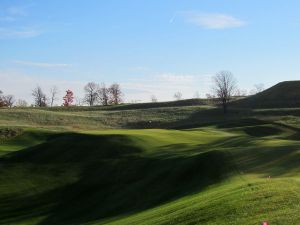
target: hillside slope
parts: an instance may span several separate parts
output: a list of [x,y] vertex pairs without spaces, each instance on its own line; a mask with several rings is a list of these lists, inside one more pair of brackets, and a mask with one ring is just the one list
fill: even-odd
[[232,103],[233,106],[251,108],[287,108],[300,107],[300,81],[285,81],[278,84],[264,91],[253,96],[236,101]]
[[274,224],[295,224],[299,221],[300,189],[299,175],[300,168],[299,157],[300,142],[298,129],[266,122],[253,124],[247,123],[226,124],[223,129],[211,127],[187,130],[121,130],[89,131],[77,133],[30,129],[21,130],[13,137],[1,138],[2,154],[0,161],[0,224],[52,225],[57,224],[164,224],[260,224],[264,219]]

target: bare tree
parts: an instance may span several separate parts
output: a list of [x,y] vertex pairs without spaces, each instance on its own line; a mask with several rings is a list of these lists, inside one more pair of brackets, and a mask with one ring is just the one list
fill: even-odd
[[5,104],[5,100],[3,94],[3,93],[0,89],[0,107],[7,106]]
[[151,98],[151,102],[153,102],[154,103],[158,101],[156,96],[154,95],[152,95]]
[[264,85],[263,83],[259,83],[261,84],[255,84],[254,86],[254,90],[253,88],[250,92],[250,95],[254,95],[259,93],[265,90]]
[[173,97],[176,99],[174,100],[181,100],[182,98],[182,93],[180,92],[176,92]]
[[99,85],[93,82],[89,82],[84,88],[85,94],[85,101],[89,106],[93,106],[96,102],[97,101]]
[[224,113],[227,113],[228,103],[235,92],[237,88],[236,84],[236,80],[231,72],[227,71],[220,71],[220,72],[216,74],[213,78],[214,84],[213,90],[218,99],[222,105]]
[[46,96],[43,92],[40,86],[37,86],[32,92],[32,94],[33,98],[34,96],[35,106],[42,107],[46,107],[47,105],[47,98]]
[[237,89],[235,95],[235,96],[240,97],[248,96],[247,95],[247,90],[241,89]]
[[120,104],[122,102],[122,98],[123,94],[121,90],[120,85],[117,83],[115,83],[111,85],[109,89],[110,97],[110,101],[108,101],[112,104]]
[[54,103],[54,101],[58,100],[57,99],[57,95],[59,92],[57,87],[55,86],[53,86],[50,90],[50,96],[51,94],[50,99],[50,106],[52,107]]
[[19,99],[18,99],[16,103],[16,106],[19,107],[27,107],[28,105],[28,104],[25,100]]
[[209,99],[213,99],[217,97],[211,94],[207,93],[206,94],[206,98]]
[[79,106],[84,106],[85,100],[81,98],[77,97],[75,97],[75,100],[76,104],[74,105]]
[[15,101],[15,99],[13,95],[7,95],[3,97],[5,98],[4,99],[5,105],[11,108],[13,105]]
[[196,91],[194,94],[194,98],[199,99],[200,98],[200,94],[199,91]]
[[109,100],[110,92],[108,88],[107,89],[105,83],[101,83],[101,84],[98,90],[98,98],[101,104],[105,106],[107,106],[109,104]]

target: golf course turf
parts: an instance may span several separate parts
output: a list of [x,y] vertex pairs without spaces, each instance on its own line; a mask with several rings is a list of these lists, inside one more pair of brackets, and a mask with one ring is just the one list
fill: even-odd
[[148,129],[125,129],[87,130],[75,131],[45,128],[4,128],[8,130],[18,129],[14,136],[1,137],[0,216],[0,224],[258,224],[266,220],[273,224],[296,224],[300,219],[300,201],[299,158],[300,150],[299,131],[295,127],[257,120],[242,120],[222,125],[180,130]]
[[[0,108],[0,225],[45,225],[144,224],[155,224],[254,225],[268,221],[270,225],[300,224],[300,108],[295,98],[289,104],[296,104],[294,108],[271,108],[276,89],[283,89],[296,83],[284,82],[255,96],[233,102],[227,114],[207,100],[187,100],[175,102],[134,104],[106,107],[97,106],[93,107],[14,108]],[[261,99],[267,107],[241,107]],[[283,95],[282,102],[287,96]]]

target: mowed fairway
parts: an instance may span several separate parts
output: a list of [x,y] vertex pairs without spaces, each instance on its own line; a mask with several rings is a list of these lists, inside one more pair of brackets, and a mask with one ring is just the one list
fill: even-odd
[[300,163],[300,133],[296,127],[270,122],[258,122],[254,120],[242,121],[220,125],[203,126],[199,128],[180,130],[149,129],[131,130],[79,130],[75,131],[46,128],[21,128],[14,137],[2,137],[0,147],[1,154],[0,163],[1,172],[0,179],[0,224],[123,224],[244,224],[260,224],[264,221],[279,225],[300,223],[300,181],[299,177]]

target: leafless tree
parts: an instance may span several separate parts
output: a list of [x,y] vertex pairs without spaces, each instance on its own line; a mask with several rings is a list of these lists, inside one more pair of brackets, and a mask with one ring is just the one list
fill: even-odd
[[106,106],[109,104],[109,100],[110,92],[108,87],[107,89],[105,83],[101,83],[101,84],[98,90],[98,98],[101,104],[105,106]]
[[122,98],[123,94],[121,90],[120,85],[117,83],[115,83],[111,85],[109,89],[110,97],[110,101],[108,101],[112,104],[120,104],[122,102]]
[[153,102],[154,103],[158,101],[156,96],[154,95],[152,95],[151,98],[151,102]]
[[57,99],[57,95],[59,92],[58,88],[55,86],[53,86],[50,90],[50,96],[51,94],[50,99],[50,106],[52,107],[54,103]]
[[206,96],[207,99],[213,99],[217,97],[211,94],[207,93]]
[[3,93],[0,89],[0,107],[6,106],[5,103]]
[[216,74],[213,78],[214,86],[213,85],[213,90],[218,99],[222,105],[224,113],[227,113],[228,103],[235,92],[237,88],[236,84],[236,80],[231,72],[227,71],[220,71],[220,72]]
[[3,97],[5,98],[4,99],[5,105],[11,108],[13,105],[15,101],[15,99],[13,95],[7,95]]
[[254,86],[254,90],[253,88],[250,92],[250,95],[254,95],[259,93],[265,90],[264,85],[263,83],[259,83],[261,84],[255,84]]
[[85,101],[89,106],[93,106],[96,102],[97,101],[99,85],[93,82],[89,82],[84,88],[85,94]]
[[247,90],[239,89],[237,89],[235,95],[235,96],[240,97],[248,96],[247,95]]
[[25,100],[19,99],[18,99],[16,103],[16,106],[19,107],[27,107],[28,105],[28,104]]
[[45,94],[43,92],[40,86],[37,86],[32,92],[32,96],[34,97],[35,105],[35,106],[40,107],[46,107],[47,105],[47,98]]
[[173,97],[176,99],[174,100],[181,100],[182,98],[182,93],[180,92],[176,92]]
[[194,98],[199,99],[200,98],[200,94],[197,90],[194,95]]
[[84,106],[85,104],[85,100],[81,98],[77,97],[75,97],[75,105],[78,106]]

